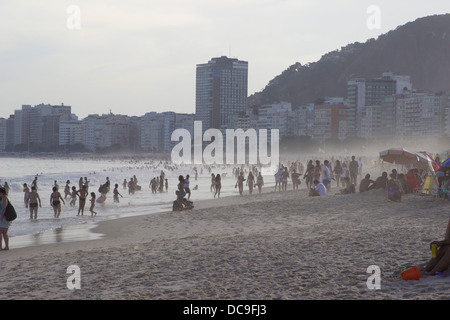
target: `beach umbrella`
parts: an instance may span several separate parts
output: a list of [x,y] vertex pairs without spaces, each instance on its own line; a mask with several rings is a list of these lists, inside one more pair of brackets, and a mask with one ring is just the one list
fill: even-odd
[[417,154],[414,153],[402,148],[392,148],[380,152],[380,158],[384,161],[391,163],[400,164],[404,165],[407,164],[417,164],[419,161]]

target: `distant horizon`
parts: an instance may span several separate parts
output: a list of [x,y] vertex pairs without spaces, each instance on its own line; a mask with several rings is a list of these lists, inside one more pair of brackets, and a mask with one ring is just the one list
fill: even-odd
[[[212,4],[203,0],[195,0],[187,5],[180,0],[156,1],[150,5],[135,1],[125,4],[115,1],[102,4],[81,0],[74,7],[69,1],[60,1],[44,6],[19,0],[13,3],[0,4],[0,26],[2,42],[7,44],[0,49],[0,67],[2,71],[0,78],[0,117],[6,119],[23,105],[64,104],[72,107],[72,112],[82,119],[91,114],[121,114],[131,116],[141,116],[149,112],[195,113],[195,65],[208,62],[211,58],[223,56],[249,61],[248,96],[260,92],[272,79],[297,62],[303,65],[318,61],[323,55],[356,42],[363,43],[418,19],[450,12],[450,5],[431,0],[425,4],[416,0],[409,3],[408,7],[383,0],[377,2],[347,0],[345,7],[330,0],[319,4],[309,1],[267,1],[245,0],[239,2],[232,0],[224,4]],[[379,25],[369,29],[369,23],[377,23],[373,6],[379,9]],[[77,13],[72,7],[79,8],[79,21],[73,19]],[[79,22],[79,29],[68,27]]]

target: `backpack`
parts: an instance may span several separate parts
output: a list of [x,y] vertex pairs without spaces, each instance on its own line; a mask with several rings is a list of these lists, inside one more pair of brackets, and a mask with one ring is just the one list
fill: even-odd
[[7,200],[8,203],[7,204],[4,215],[5,219],[10,222],[16,219],[17,217],[16,211],[15,210],[13,206],[10,202],[11,201]]

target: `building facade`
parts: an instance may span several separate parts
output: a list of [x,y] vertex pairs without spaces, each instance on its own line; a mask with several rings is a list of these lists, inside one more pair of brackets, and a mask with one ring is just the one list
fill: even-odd
[[208,63],[202,64],[198,64],[196,68],[196,102],[195,113],[197,121],[202,121],[202,127],[204,131],[210,128],[214,128],[223,130],[234,127],[233,121],[235,113],[245,112],[247,98],[248,82],[248,62],[223,56],[218,58],[212,58]]

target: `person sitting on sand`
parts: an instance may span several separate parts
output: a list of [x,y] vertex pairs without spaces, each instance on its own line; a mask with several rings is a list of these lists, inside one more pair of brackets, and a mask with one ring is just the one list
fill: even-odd
[[[388,199],[392,201],[399,202],[401,202],[402,193],[400,184],[393,178],[391,178],[388,182],[388,187],[387,185],[388,191]],[[392,177],[393,177],[392,173],[391,176]]]
[[361,180],[359,188],[360,193],[363,192],[368,191],[371,186],[372,185],[376,182],[370,179],[370,174],[366,174],[365,178]]
[[348,194],[355,193],[355,187],[353,183],[351,183],[350,177],[344,177],[342,182],[345,187],[345,188],[340,190],[340,194]]
[[315,188],[311,188],[310,191],[309,196],[326,196],[327,192],[327,189],[325,185],[318,180],[317,179],[313,181],[314,187]]
[[400,184],[402,191],[403,195],[408,189],[408,187],[406,179],[404,174],[402,173],[400,174],[398,174],[398,179],[397,179],[399,184]]
[[386,189],[388,181],[387,175],[388,176],[387,172],[383,172],[381,176],[376,179],[375,184],[371,184],[373,185],[369,187],[369,190],[376,189]]
[[450,265],[450,220],[449,220],[446,231],[444,240],[440,241],[434,241],[430,243],[430,250],[432,245],[437,245],[437,254],[435,258],[431,258],[425,267],[425,271],[430,275],[434,275],[438,272],[444,272]]

